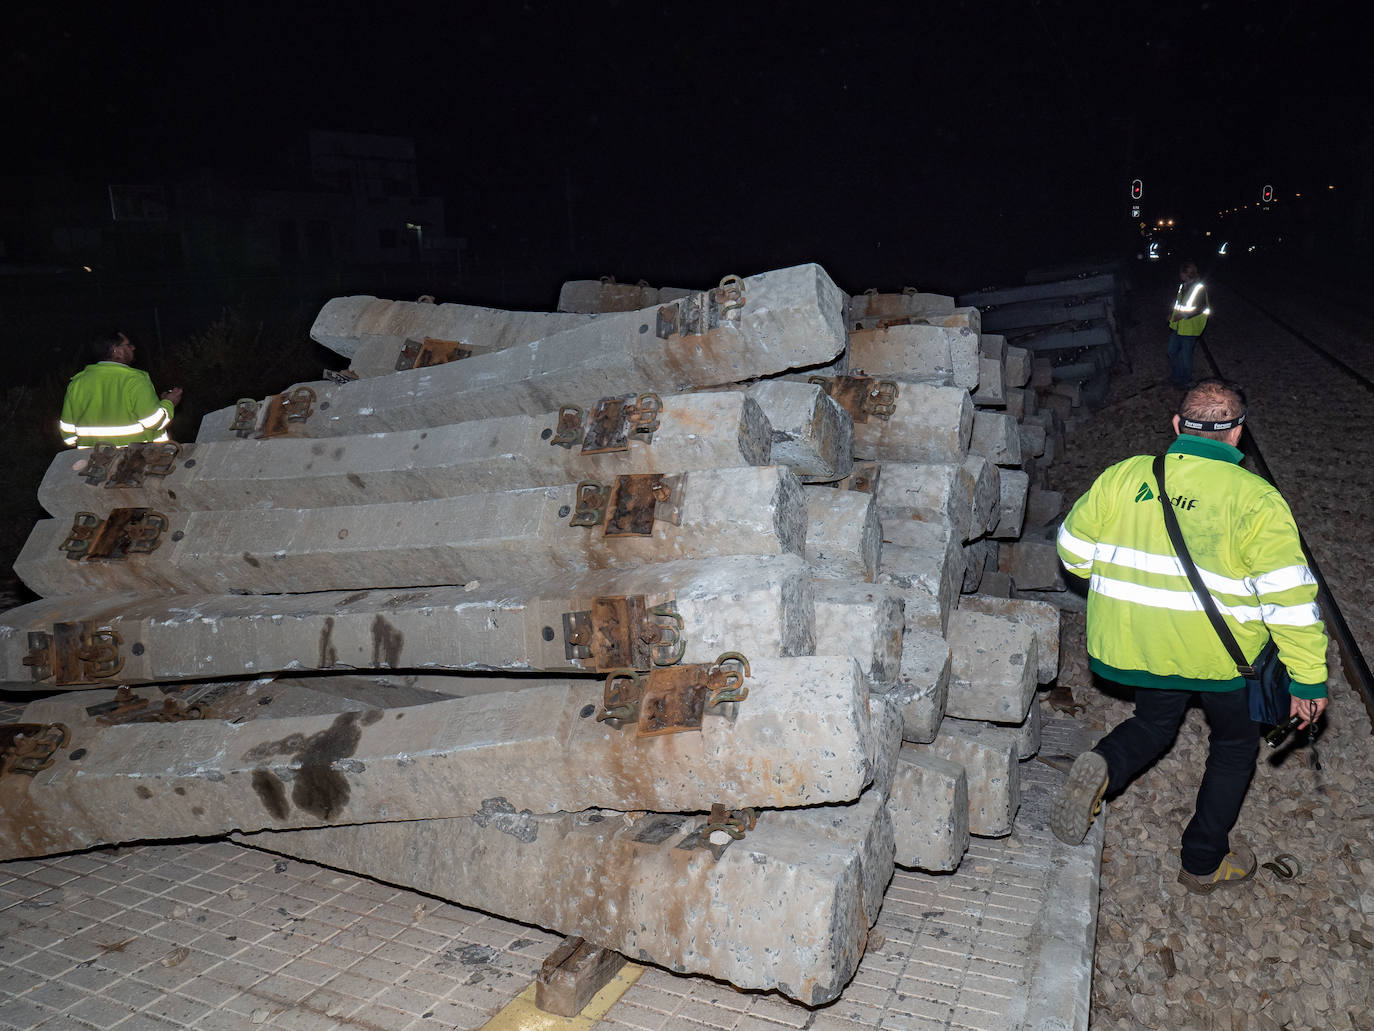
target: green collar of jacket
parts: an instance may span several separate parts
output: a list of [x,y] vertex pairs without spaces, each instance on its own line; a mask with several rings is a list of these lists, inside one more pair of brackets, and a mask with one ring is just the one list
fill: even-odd
[[1187,454],[1231,463],[1239,465],[1244,456],[1242,451],[1222,441],[1189,434],[1180,433],[1166,451],[1171,454]]

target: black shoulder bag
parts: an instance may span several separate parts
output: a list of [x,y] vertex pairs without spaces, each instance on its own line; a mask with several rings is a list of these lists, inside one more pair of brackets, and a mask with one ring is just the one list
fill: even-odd
[[1235,663],[1237,670],[1245,679],[1251,718],[1257,723],[1275,726],[1288,720],[1291,708],[1289,689],[1290,677],[1279,656],[1276,644],[1271,637],[1252,663],[1247,661],[1238,643],[1217,608],[1186,546],[1164,483],[1165,455],[1154,458],[1153,469],[1169,537],[1192,586],[1222,643]]

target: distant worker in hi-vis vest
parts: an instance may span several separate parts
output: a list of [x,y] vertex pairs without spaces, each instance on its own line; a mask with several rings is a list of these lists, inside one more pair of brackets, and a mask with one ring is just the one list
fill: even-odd
[[1197,341],[1204,332],[1210,312],[1209,300],[1205,284],[1200,280],[1196,262],[1186,260],[1179,269],[1180,283],[1169,321],[1171,332],[1168,348],[1170,375],[1173,386],[1179,389],[1186,389],[1192,381],[1194,352]]
[[168,427],[184,392],[178,386],[157,394],[147,372],[132,368],[136,348],[124,333],[116,331],[97,336],[90,344],[90,356],[93,361],[71,379],[65,395],[59,423],[64,445],[86,447],[103,443],[118,445],[169,440]]

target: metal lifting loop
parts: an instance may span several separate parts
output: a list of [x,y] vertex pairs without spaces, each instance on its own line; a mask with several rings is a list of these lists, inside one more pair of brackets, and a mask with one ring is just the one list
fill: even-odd
[[682,659],[686,648],[683,617],[677,612],[673,602],[667,602],[652,609],[651,614],[657,619],[657,623],[650,628],[655,634],[652,644],[652,660],[655,666],[667,666],[674,665]]
[[[621,668],[610,672],[607,676],[603,691],[603,709],[596,717],[597,723],[613,719],[626,723],[637,720],[643,691],[641,673],[631,668]],[[618,686],[621,682],[626,683],[624,688]]]
[[652,434],[658,430],[660,425],[658,417],[662,411],[663,406],[661,398],[655,393],[639,394],[628,413],[631,432],[648,435],[652,440]]
[[719,294],[723,303],[721,309],[721,317],[729,317],[731,313],[742,310],[745,303],[742,277],[734,274],[730,274],[723,277],[718,284]]
[[598,526],[604,520],[608,492],[605,486],[595,481],[580,481],[575,488],[574,513],[569,525],[574,526]]
[[59,546],[59,550],[67,553],[68,559],[79,560],[88,553],[92,540],[104,521],[93,512],[82,511],[75,513],[71,533]]
[[111,628],[103,628],[92,632],[86,637],[86,643],[76,650],[76,657],[81,664],[83,675],[92,680],[110,678],[122,670],[125,659],[118,652],[123,643],[122,634]]
[[892,380],[879,380],[870,392],[866,405],[867,410],[879,419],[886,420],[895,414],[898,389],[896,382]]
[[236,403],[235,414],[230,430],[245,435],[254,428],[259,408],[259,403],[255,398],[239,398]]
[[723,804],[714,803],[703,829],[704,834],[708,836],[717,831],[721,831],[729,835],[734,840],[740,840],[744,838],[747,831],[755,829],[758,814],[752,807],[739,810],[726,810]]
[[284,405],[287,409],[287,420],[292,421],[305,421],[313,412],[312,406],[317,400],[316,392],[311,388],[306,386],[299,386],[288,395],[282,394]]
[[[175,462],[181,453],[181,445],[175,442],[168,441],[143,444],[141,450],[142,457],[146,464],[143,470],[144,475],[166,476],[175,469]],[[116,486],[115,477],[106,486]]]
[[583,421],[584,411],[580,406],[573,404],[566,404],[559,407],[557,418],[557,426],[549,441],[551,445],[570,449],[573,445],[582,443],[585,435]]
[[46,724],[8,724],[0,726],[0,779],[11,772],[32,776],[53,765],[55,754],[67,745],[71,737],[69,728],[63,723]]
[[[707,703],[708,708],[724,702],[739,702],[748,698],[749,690],[743,682],[750,674],[750,666],[746,657],[740,652],[727,652],[720,655],[709,671],[712,693]],[[737,662],[742,669],[723,668],[726,662]],[[722,686],[714,686],[723,681]]]
[[106,443],[99,443],[93,446],[84,466],[78,463],[79,467],[75,471],[91,485],[98,485],[105,479],[118,453],[118,448],[114,445]]

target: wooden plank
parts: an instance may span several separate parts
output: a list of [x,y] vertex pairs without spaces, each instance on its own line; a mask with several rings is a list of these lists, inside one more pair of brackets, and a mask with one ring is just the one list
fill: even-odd
[[614,977],[627,961],[620,953],[594,945],[577,936],[570,936],[543,962],[536,981],[535,1005],[538,1009],[565,1017],[572,1017],[580,1013],[594,995]]

